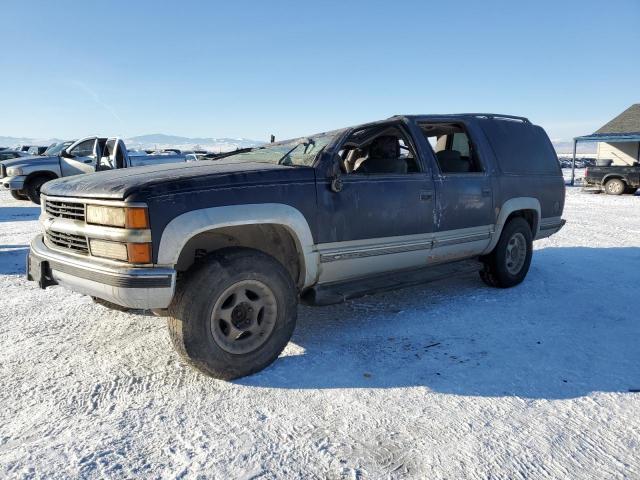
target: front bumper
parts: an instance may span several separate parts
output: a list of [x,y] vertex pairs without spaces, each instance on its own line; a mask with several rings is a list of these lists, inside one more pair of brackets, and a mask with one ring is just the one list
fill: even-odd
[[12,190],[22,190],[24,187],[26,176],[15,176],[13,177],[5,177],[0,179],[0,183],[6,188]]
[[43,235],[39,235],[32,241],[27,260],[27,278],[38,283],[42,289],[54,285],[60,285],[74,291],[102,299],[124,307],[140,309],[163,309],[168,307],[173,297],[177,273],[172,268],[115,266],[91,258],[83,259],[70,256],[47,247],[43,240]]

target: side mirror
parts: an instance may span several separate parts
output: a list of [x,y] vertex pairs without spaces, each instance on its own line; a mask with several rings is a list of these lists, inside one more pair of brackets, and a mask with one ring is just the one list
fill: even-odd
[[74,158],[74,155],[70,153],[65,149],[60,152],[60,156],[66,158]]
[[331,180],[330,189],[335,193],[339,193],[343,188],[343,181],[341,177],[342,170],[341,169],[341,165],[342,159],[339,154],[335,154],[332,159],[331,166],[328,173]]

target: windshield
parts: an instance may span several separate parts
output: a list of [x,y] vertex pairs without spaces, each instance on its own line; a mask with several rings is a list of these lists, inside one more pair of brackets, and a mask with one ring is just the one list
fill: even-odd
[[269,163],[292,166],[312,166],[315,159],[318,154],[333,138],[333,134],[322,134],[312,137],[307,137],[275,144],[267,144],[263,146],[253,148],[249,151],[244,150],[234,153],[223,155],[226,157],[225,161],[244,163],[245,162],[252,162]]
[[43,154],[43,155],[48,156],[53,156],[57,155],[65,148],[73,144],[75,142],[71,141],[66,141],[68,142],[56,143],[58,144],[53,144],[47,148]]

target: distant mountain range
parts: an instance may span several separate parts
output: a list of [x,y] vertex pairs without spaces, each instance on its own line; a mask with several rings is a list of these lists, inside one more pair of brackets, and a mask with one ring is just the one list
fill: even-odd
[[[194,138],[161,134],[148,134],[124,139],[127,147],[132,150],[137,150],[171,148],[178,148],[184,150],[194,150],[194,149],[211,151],[215,152],[230,151],[240,148],[255,146],[265,142],[242,138],[221,138],[199,137]],[[53,138],[44,139],[40,138],[16,137],[0,136],[0,146],[7,147],[11,147],[19,145],[48,145],[64,140]]]
[[[551,141],[558,155],[572,154],[573,148],[573,141]],[[577,144],[576,154],[585,155],[595,155],[597,150],[597,143],[588,142],[590,143],[581,142]]]
[[[159,134],[148,134],[126,138],[125,141],[129,149],[139,150],[161,148],[177,148],[185,150],[201,149],[216,152],[227,151],[259,145],[264,142],[244,138],[188,137]],[[33,145],[48,145],[62,140],[53,138],[45,139],[40,138],[14,137],[0,136],[0,146]],[[553,141],[553,145],[558,154],[571,154],[574,142],[569,141]],[[596,143],[579,143],[577,152],[582,155],[596,153]]]
[[142,149],[165,148],[173,147],[188,150],[199,149],[217,152],[222,151],[230,151],[235,149],[255,146],[265,142],[259,142],[254,140],[243,138],[229,138],[225,137],[221,138],[201,137],[197,137],[193,138],[162,134],[149,134],[124,139],[129,149]]

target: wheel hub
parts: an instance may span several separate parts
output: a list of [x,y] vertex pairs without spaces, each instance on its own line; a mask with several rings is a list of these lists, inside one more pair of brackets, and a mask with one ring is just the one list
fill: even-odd
[[251,325],[253,318],[253,309],[247,302],[242,302],[233,308],[231,315],[231,321],[235,327],[242,330],[247,329]]
[[523,234],[517,231],[509,240],[507,244],[505,258],[506,268],[509,273],[516,276],[521,270],[525,263],[527,252],[526,240]]
[[277,317],[277,304],[275,296],[269,286],[259,280],[242,280],[231,285],[223,291],[216,301],[211,312],[210,329],[214,340],[219,347],[232,354],[244,354],[255,350],[266,342],[275,328]]

